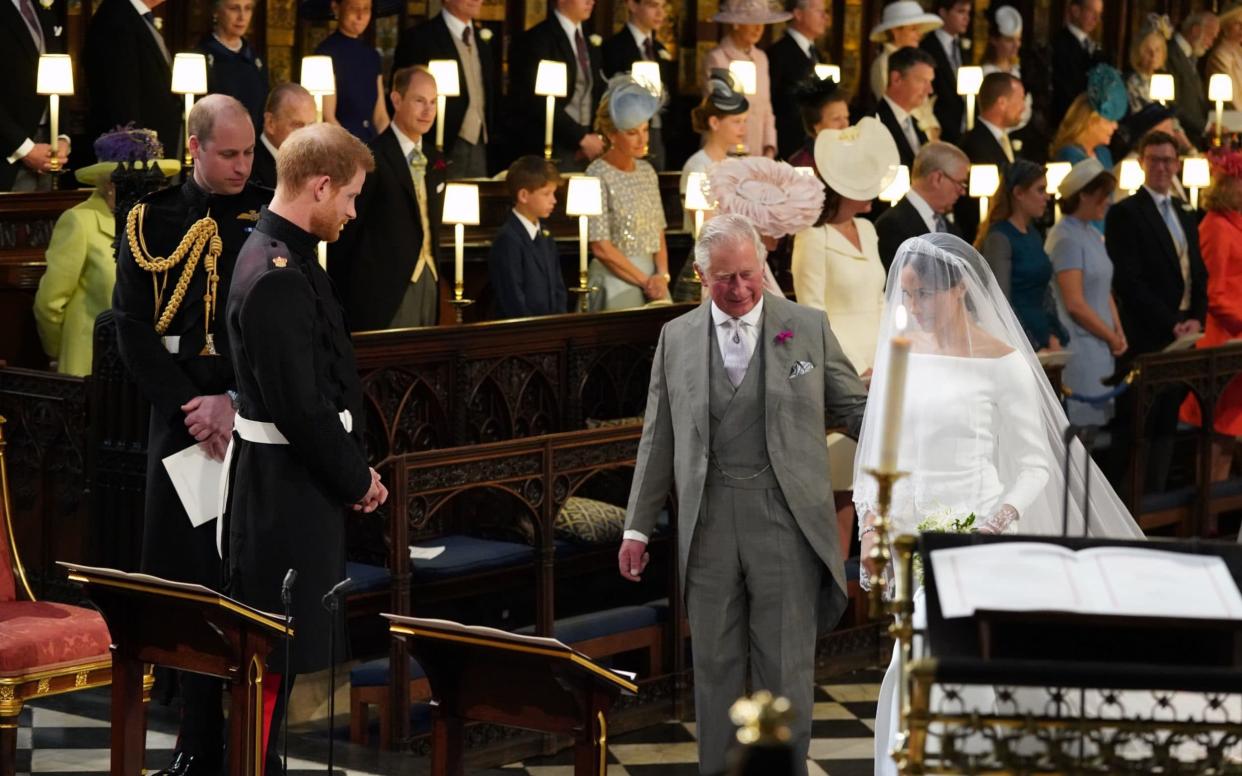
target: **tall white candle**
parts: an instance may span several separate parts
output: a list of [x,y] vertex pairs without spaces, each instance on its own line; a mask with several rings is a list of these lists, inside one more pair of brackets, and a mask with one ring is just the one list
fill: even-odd
[[584,215],[579,215],[579,242],[580,254],[579,271],[581,277],[585,277],[587,272],[588,260],[588,216]]
[[455,263],[454,267],[455,275],[455,295],[458,299],[462,298],[462,290],[464,286],[464,224],[460,223],[455,223]]
[[896,336],[891,340],[889,360],[887,365],[886,392],[884,399],[883,428],[879,461],[879,471],[889,473],[897,471],[897,464],[908,360],[911,347],[911,340],[903,336]]
[[444,94],[438,94],[437,99],[436,134],[436,145],[438,150],[443,150],[444,147],[445,123],[444,117],[446,109],[447,96]]
[[49,98],[50,120],[50,143],[53,159],[52,168],[54,171],[59,169],[58,155],[59,151],[59,95],[53,93]]
[[545,157],[551,158],[551,150],[552,146],[555,100],[554,96],[549,95],[546,99],[545,149]]

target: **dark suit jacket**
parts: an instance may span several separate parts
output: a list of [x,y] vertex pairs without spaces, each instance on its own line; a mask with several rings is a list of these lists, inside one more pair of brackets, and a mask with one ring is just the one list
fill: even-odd
[[[544,133],[544,98],[535,96],[534,89],[539,60],[545,59],[566,62],[568,83],[571,91],[578,69],[576,54],[558,20],[551,16],[515,38],[511,46],[509,60],[509,90],[511,127],[524,153],[542,153]],[[562,158],[574,156],[583,136],[592,131],[593,115],[605,88],[601,48],[590,44],[590,31],[584,23],[583,30],[592,70],[592,120],[586,124],[578,124],[564,111],[565,99],[557,98],[555,104],[553,143],[557,155]]]
[[525,226],[514,213],[510,212],[496,236],[489,252],[489,276],[496,301],[498,318],[510,318],[563,313],[567,312],[567,292],[561,272],[558,251],[553,238],[541,232],[532,240]]
[[[880,257],[886,272],[890,267],[902,242],[912,237],[919,236],[929,233],[926,222],[906,197],[884,212],[876,221],[875,226],[877,232]],[[961,233],[953,222],[948,222],[948,232],[960,237]]]
[[[880,119],[888,129],[897,145],[901,164],[905,165],[912,170],[916,152],[910,145],[894,113],[886,100],[880,98],[876,111],[876,117]],[[927,144],[927,138],[915,121],[914,126],[915,132],[921,144]]]
[[[464,70],[449,29],[442,13],[429,20],[401,32],[394,55],[393,70],[415,64],[426,65],[431,59],[450,59],[457,62],[458,78],[462,93],[461,97],[447,99],[445,114],[445,153],[450,155],[458,137],[468,105],[469,91]],[[499,95],[495,82],[493,43],[482,41],[476,33],[472,38],[479,54],[484,92],[484,119],[487,137],[491,139],[495,113],[495,102]]]
[[1203,79],[1199,72],[1197,63],[1186,56],[1174,38],[1168,42],[1168,54],[1166,69],[1174,78],[1176,100],[1173,105],[1177,116],[1189,140],[1202,148],[1206,146],[1203,139],[1211,108],[1207,99]]
[[[1010,164],[998,140],[983,123],[977,120],[975,126],[961,137],[957,144],[967,155],[972,164],[997,164],[1002,177]],[[967,241],[973,243],[978,229],[980,216],[978,200],[964,196],[959,199],[954,209],[955,221]]]
[[[605,40],[600,48],[603,73],[607,79],[618,73],[630,71],[634,62],[643,60],[644,56],[627,25],[623,25],[619,31]],[[653,41],[656,52],[662,80],[666,92],[671,95],[676,93],[677,72],[675,63],[671,58],[667,60],[659,58],[659,53],[668,49],[653,35]]]
[[263,142],[260,136],[256,140],[250,181],[266,188],[275,189],[277,177],[276,168],[276,160]]
[[[35,90],[40,52],[24,20],[12,1],[0,5],[0,71],[5,75],[0,80],[0,191],[7,191],[11,188],[21,161],[9,164],[6,159],[28,139],[34,140],[48,102],[48,97],[37,95]],[[64,31],[54,14],[36,1],[33,6],[40,23],[47,53],[60,53],[64,51]],[[61,133],[68,134],[67,111],[62,107]]]
[[[963,97],[957,93],[956,73],[940,40],[934,32],[923,36],[919,46],[936,60],[933,88],[936,96],[934,112],[941,126],[941,140],[955,144],[962,133],[963,120],[965,113],[965,102]],[[963,65],[968,64],[967,56],[961,46],[959,37],[955,44],[958,48],[959,60]]]
[[127,0],[104,0],[90,21],[80,72],[85,72],[90,99],[87,135],[93,139],[117,126],[129,123],[156,131],[167,157],[177,158],[181,143],[183,105],[180,96],[171,93],[171,65],[165,59],[146,22]]
[[[1052,114],[1048,123],[1050,127],[1058,127],[1073,100],[1087,89],[1087,72],[1096,64],[1107,61],[1107,57],[1101,49],[1092,54],[1085,50],[1067,27],[1061,27],[1052,38],[1053,87]],[[1181,93],[1177,95],[1180,102]]]
[[807,57],[796,41],[787,33],[767,49],[772,102],[776,123],[778,142],[778,158],[786,159],[804,145],[807,136],[802,121],[799,107],[793,95],[795,84],[814,75],[816,60]]
[[[417,198],[408,162],[391,127],[369,144],[376,161],[376,169],[368,175],[356,203],[357,218],[346,226],[339,240],[329,247],[329,270],[344,304],[350,330],[361,331],[386,328],[396,314],[417,263],[423,235]],[[442,168],[444,158],[423,143],[428,162],[425,181],[428,197],[428,213],[432,234],[432,253],[438,258],[438,235],[441,223],[445,172]]]
[[[1107,214],[1105,235],[1108,253],[1114,264],[1113,288],[1131,356],[1160,350],[1174,340],[1172,328],[1184,318],[1178,309],[1185,287],[1173,239],[1150,193],[1143,187],[1136,194],[1112,205]],[[1197,221],[1192,213],[1178,208],[1179,221],[1188,240],[1191,287],[1189,317],[1204,322],[1207,308],[1206,271],[1199,248]]]

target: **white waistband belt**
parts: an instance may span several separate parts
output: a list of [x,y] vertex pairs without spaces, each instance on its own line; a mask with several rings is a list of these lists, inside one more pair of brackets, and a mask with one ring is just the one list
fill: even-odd
[[[234,420],[234,430],[240,438],[250,442],[259,444],[288,445],[289,441],[278,429],[275,423],[250,420],[236,414]],[[348,409],[339,413],[340,422],[347,433],[352,432],[352,415]]]
[[164,336],[159,339],[161,339],[161,343],[167,352],[175,355],[179,353],[180,336]]

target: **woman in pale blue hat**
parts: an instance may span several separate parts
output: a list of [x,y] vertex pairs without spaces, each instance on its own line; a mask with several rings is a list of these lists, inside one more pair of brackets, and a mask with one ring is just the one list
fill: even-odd
[[590,286],[599,290],[592,292],[591,310],[606,310],[638,307],[648,303],[668,301],[670,280],[667,247],[664,234],[666,224],[656,171],[645,159],[648,142],[648,122],[661,106],[661,98],[626,73],[611,79],[597,111],[595,128],[607,141],[607,150],[587,167],[586,174],[601,179],[603,215],[589,218],[589,240],[593,257],[589,269]]

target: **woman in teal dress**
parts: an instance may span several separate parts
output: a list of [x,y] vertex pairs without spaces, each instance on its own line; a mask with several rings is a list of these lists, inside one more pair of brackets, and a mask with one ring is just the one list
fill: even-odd
[[1044,214],[1047,208],[1046,178],[1042,166],[1019,158],[1006,172],[1002,186],[991,207],[985,227],[981,230],[977,246],[988,262],[1003,292],[1036,351],[1059,350],[1070,340],[1067,329],[1059,317],[1051,284],[1053,267],[1034,222]]
[[[1106,170],[1112,171],[1115,163],[1108,146],[1118,125],[1128,112],[1128,96],[1120,72],[1111,66],[1100,63],[1088,73],[1088,89],[1072,103],[1056,133],[1051,144],[1050,158],[1074,164],[1088,158],[1096,159]],[[1103,233],[1104,223],[1102,219],[1091,224]]]

